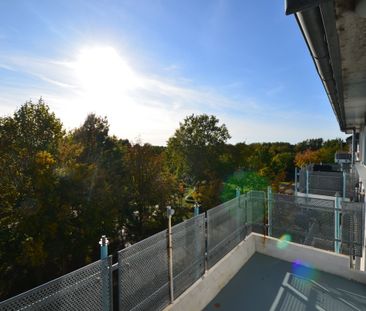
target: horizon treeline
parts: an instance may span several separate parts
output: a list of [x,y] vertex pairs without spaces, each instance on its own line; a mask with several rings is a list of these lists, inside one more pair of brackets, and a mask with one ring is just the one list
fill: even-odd
[[229,131],[216,117],[203,114],[187,116],[179,125],[165,147],[132,142],[109,134],[109,124],[106,118],[90,114],[79,128],[66,132],[61,122],[40,98],[39,103],[25,102],[12,116],[0,117],[0,299],[4,299],[52,279],[98,259],[99,255],[98,241],[103,233],[110,239],[110,251],[113,255],[119,250],[166,228],[166,205],[175,208],[174,223],[192,217],[192,202],[199,202],[202,212],[234,196],[236,187],[240,187],[243,192],[253,189],[263,190],[269,185],[276,189],[281,182],[293,180],[295,165],[299,166],[314,162],[333,162],[335,151],[347,148],[342,139],[324,140],[320,138],[310,139],[294,144],[284,142],[268,143],[247,143],[228,144]]

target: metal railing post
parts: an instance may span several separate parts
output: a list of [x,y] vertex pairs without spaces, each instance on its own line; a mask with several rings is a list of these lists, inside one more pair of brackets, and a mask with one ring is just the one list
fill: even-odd
[[106,235],[102,235],[102,236],[99,242],[100,246],[100,257],[102,260],[107,258],[108,256],[108,246],[109,242],[107,238],[106,239]]
[[355,161],[355,149],[354,151],[355,147],[355,129],[353,129],[352,132],[352,139],[351,154],[351,165],[354,165]]
[[204,213],[205,219],[204,223],[205,227],[205,244],[204,248],[205,248],[204,260],[204,264],[205,268],[204,267],[205,273],[206,273],[208,269],[208,255],[209,257],[208,250],[208,245],[210,237],[209,236],[209,231],[208,216],[207,209]]
[[198,216],[200,211],[199,210],[199,204],[196,202],[195,201],[194,208],[194,216]]
[[267,191],[267,204],[268,212],[267,210],[268,216],[268,236],[272,237],[272,190],[270,186],[268,186]]
[[241,197],[240,191],[240,187],[236,187],[236,197],[238,204],[236,211],[236,225],[238,230],[239,228],[240,236],[240,240],[241,238],[242,233],[241,229],[245,226],[244,225],[242,222],[242,212],[240,206],[240,195]]
[[339,194],[337,191],[335,198],[335,204],[334,223],[334,249],[335,253],[339,253],[340,251],[340,227],[339,229],[340,223],[339,219],[340,217],[340,199]]
[[109,283],[110,275],[109,266],[107,261],[108,259],[108,246],[109,242],[106,236],[107,235],[102,235],[100,241],[99,240],[100,248],[100,256],[102,263],[102,295],[103,311],[107,311],[111,309],[111,300],[110,293],[113,291],[110,287],[110,281]]
[[167,206],[168,226],[168,262],[169,282],[170,301],[171,305],[174,301],[174,297],[173,268],[173,259],[172,240],[172,231],[171,220],[172,216],[174,213],[174,209],[173,209],[169,206]]
[[343,190],[342,188],[343,194],[343,200],[345,200],[346,196],[346,173],[347,172],[343,171],[343,184],[342,182],[343,186]]
[[253,220],[253,202],[251,192],[248,192],[247,195],[246,203],[247,215],[247,221],[249,230],[248,234],[250,234],[252,232]]
[[307,167],[306,172],[306,196],[310,195],[309,194],[309,171]]
[[237,187],[236,190],[236,198],[240,198],[241,192],[240,187]]
[[295,183],[294,188],[295,196],[297,196],[297,190],[298,184],[297,186],[298,174],[298,170],[296,166],[295,169]]

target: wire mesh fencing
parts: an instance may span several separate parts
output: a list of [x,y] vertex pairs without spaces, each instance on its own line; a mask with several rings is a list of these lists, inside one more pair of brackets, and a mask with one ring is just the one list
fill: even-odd
[[42,310],[46,311],[61,310],[111,310],[112,306],[111,256],[106,259],[101,260],[88,265],[19,295],[11,298],[0,303],[0,310],[8,311],[21,310]]
[[215,264],[239,243],[242,239],[245,226],[243,219],[245,212],[245,204],[240,204],[240,199],[243,199],[243,196],[235,198],[207,211],[207,264],[209,269]]
[[[118,310],[163,310],[170,302],[170,285],[173,285],[174,298],[178,297],[203,275],[206,267],[211,268],[252,232],[266,234],[267,229],[273,237],[330,251],[334,251],[353,256],[362,256],[365,216],[365,203],[345,202],[339,197],[329,200],[280,194],[271,194],[270,188],[268,192],[253,191],[235,198],[207,211],[207,215],[201,214],[172,227],[172,256],[173,284],[170,283],[169,270],[167,230],[165,230],[118,252],[118,265],[113,265],[118,271]],[[111,310],[113,300],[112,275],[112,260],[109,258],[96,262],[36,288],[0,303],[0,310]]]
[[205,268],[205,214],[200,214],[200,215],[176,225],[172,227],[173,260],[173,275],[174,297],[175,299],[181,294],[204,274]]
[[250,232],[255,232],[261,234],[266,234],[267,214],[268,209],[267,208],[266,193],[262,191],[251,191],[247,193],[247,209],[248,217],[247,221],[250,227]]
[[299,191],[303,193],[320,194],[318,195],[335,196],[337,192],[341,196],[348,198],[355,198],[355,187],[358,181],[357,173],[353,170],[352,172],[332,171],[316,171],[308,170],[308,171],[304,168],[302,168],[299,173]]
[[272,236],[278,238],[284,238],[293,242],[307,245],[326,250],[334,250],[335,235],[335,220],[334,201],[310,198],[291,196],[280,194],[274,194],[272,198],[273,209],[272,212]]
[[122,250],[118,252],[118,260],[119,278],[118,282],[119,288],[119,310],[161,310],[167,306],[170,300],[169,295],[167,248],[167,234],[165,230]]
[[337,192],[341,195],[343,195],[343,176],[342,172],[323,172],[313,171],[309,173],[309,193],[324,195],[330,196],[334,196]]
[[[340,201],[342,199],[329,200],[273,194],[272,227],[272,233],[273,237],[280,238],[285,236],[293,242],[307,245],[326,250],[339,252],[346,255],[362,256],[363,238],[364,235],[365,209],[364,203]],[[337,200],[339,200],[339,206],[337,206]]]
[[365,219],[365,208],[363,203],[349,202],[341,202],[341,213],[342,217],[341,226],[341,253],[354,256],[362,257],[363,238],[365,227],[364,229]]

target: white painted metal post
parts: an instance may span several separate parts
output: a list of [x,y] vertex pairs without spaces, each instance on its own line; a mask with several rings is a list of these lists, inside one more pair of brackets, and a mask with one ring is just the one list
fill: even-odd
[[168,225],[168,263],[169,279],[170,299],[170,303],[174,303],[174,297],[173,268],[173,259],[172,240],[172,233],[171,220],[173,213],[174,215],[174,210],[169,206],[167,207]]

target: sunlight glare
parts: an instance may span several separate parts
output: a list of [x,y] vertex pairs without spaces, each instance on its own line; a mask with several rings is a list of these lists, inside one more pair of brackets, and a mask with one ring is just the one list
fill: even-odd
[[283,234],[279,239],[277,242],[277,248],[282,250],[287,248],[292,239],[291,236],[292,235],[287,234]]
[[118,52],[114,48],[106,46],[107,47],[101,47],[85,48],[81,50],[74,65],[74,70],[83,92],[89,97],[97,97],[102,96],[110,98],[118,97],[129,91],[139,86],[139,79],[137,75]]

